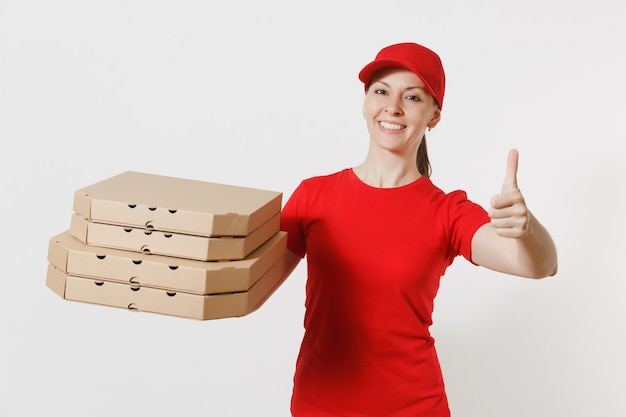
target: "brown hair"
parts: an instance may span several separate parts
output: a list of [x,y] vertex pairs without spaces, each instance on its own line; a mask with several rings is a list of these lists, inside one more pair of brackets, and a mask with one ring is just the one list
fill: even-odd
[[423,176],[429,178],[432,172],[432,168],[429,161],[426,142],[426,136],[424,135],[418,149],[416,158],[416,162],[419,173]]

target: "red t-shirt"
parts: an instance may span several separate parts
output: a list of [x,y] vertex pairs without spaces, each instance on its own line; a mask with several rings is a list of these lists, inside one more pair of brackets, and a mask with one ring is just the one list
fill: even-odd
[[303,180],[282,209],[281,229],[288,232],[288,248],[307,260],[305,332],[296,366],[291,411],[295,417],[365,416],[406,417],[446,417],[450,415],[440,367],[429,328],[432,323],[433,305],[441,277],[456,256],[461,255],[471,261],[471,241],[475,231],[490,219],[482,207],[468,200],[465,192],[457,191],[446,194],[424,177],[404,186],[393,188],[376,188],[363,183],[350,168],[331,175]]

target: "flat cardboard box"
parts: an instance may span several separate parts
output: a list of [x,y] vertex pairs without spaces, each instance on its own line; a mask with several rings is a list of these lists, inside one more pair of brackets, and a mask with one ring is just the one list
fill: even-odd
[[97,223],[87,220],[77,213],[72,213],[69,233],[82,242],[91,245],[137,252],[205,261],[234,260],[242,260],[280,230],[280,213],[276,214],[262,225],[244,237],[212,237],[174,233],[101,223]]
[[204,320],[245,316],[255,311],[262,306],[265,302],[285,280],[284,256],[274,264],[248,291],[208,295],[193,294],[96,279],[67,275],[53,265],[49,263],[46,279],[46,286],[66,300],[76,301],[128,309],[134,311],[141,311],[193,319]]
[[281,211],[282,196],[280,192],[157,175],[128,171],[75,191],[74,195],[73,210],[85,219],[95,223],[104,223],[169,232],[205,236],[246,236],[263,225]]
[[92,246],[78,240],[65,231],[49,239],[48,261],[66,275],[85,277],[171,290],[202,294],[211,294],[247,291],[286,253],[287,232],[278,232],[243,260],[229,261],[201,261],[157,255],[152,255],[115,249]]

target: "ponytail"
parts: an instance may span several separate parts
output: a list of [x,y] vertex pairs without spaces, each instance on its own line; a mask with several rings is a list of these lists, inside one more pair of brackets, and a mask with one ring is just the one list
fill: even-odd
[[428,157],[428,155],[425,135],[424,135],[418,149],[416,158],[416,162],[419,173],[423,176],[429,178],[432,172],[432,169]]

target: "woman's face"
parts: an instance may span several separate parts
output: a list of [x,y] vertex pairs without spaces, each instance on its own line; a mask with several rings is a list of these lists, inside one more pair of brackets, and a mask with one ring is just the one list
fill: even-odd
[[372,141],[380,147],[395,152],[416,153],[427,127],[433,128],[439,121],[441,113],[432,96],[425,90],[424,85],[420,78],[411,71],[393,68],[385,70],[374,76],[366,93],[363,109],[367,122],[367,127]]

